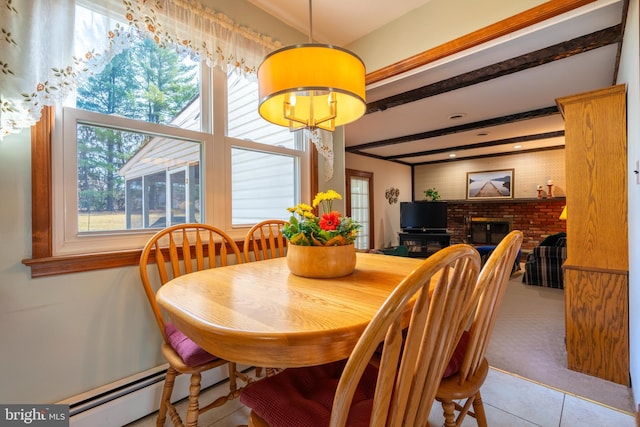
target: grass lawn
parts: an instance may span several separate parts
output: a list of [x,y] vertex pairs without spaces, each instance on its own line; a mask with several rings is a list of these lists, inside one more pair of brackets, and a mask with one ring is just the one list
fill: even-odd
[[[105,212],[78,213],[78,232],[103,231],[126,230],[126,218],[124,212],[114,212],[109,211]],[[132,215],[131,220],[133,228],[140,228],[142,224],[142,220],[141,215]],[[159,218],[164,216],[164,211],[160,213],[150,213],[149,217],[150,219],[149,223],[152,224]]]

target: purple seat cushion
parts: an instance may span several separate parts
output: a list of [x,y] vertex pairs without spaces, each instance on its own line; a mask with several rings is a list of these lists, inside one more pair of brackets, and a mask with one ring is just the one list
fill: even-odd
[[[278,374],[250,384],[241,391],[240,400],[243,404],[249,407],[272,427],[327,427],[329,423],[336,388],[344,367],[346,360],[323,365],[300,368],[289,368]],[[353,401],[347,424],[351,427],[368,427],[372,407],[377,375],[377,369],[370,364],[366,369],[354,395]]]
[[186,365],[193,367],[207,363],[216,359],[216,357],[208,353],[170,323],[166,323],[165,326],[165,332],[170,345],[180,356]]
[[469,339],[469,335],[468,331],[464,331],[461,337],[447,366],[443,375],[443,378],[447,378],[456,374],[460,369],[465,356],[466,351],[468,344]]
[[[444,379],[456,374],[460,370],[466,351],[468,345],[469,335],[468,331],[464,331],[461,337],[447,366],[443,375]],[[383,345],[381,343],[376,350],[376,354],[380,357],[382,354]],[[406,328],[403,332],[403,336],[406,337]]]

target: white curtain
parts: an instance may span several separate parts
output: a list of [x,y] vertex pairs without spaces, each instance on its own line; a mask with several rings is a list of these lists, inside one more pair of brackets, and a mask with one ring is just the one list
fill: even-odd
[[[243,73],[254,74],[264,55],[282,46],[268,37],[236,24],[224,15],[203,7],[197,0],[30,0],[26,1],[0,0],[2,7],[0,14],[0,117],[0,140],[10,133],[16,133],[38,122],[43,107],[62,102],[76,87],[78,80],[100,72],[103,66],[140,34],[150,34],[159,45],[188,49],[199,56],[210,66],[225,70],[229,65]],[[83,45],[74,44],[75,32],[82,34]]]

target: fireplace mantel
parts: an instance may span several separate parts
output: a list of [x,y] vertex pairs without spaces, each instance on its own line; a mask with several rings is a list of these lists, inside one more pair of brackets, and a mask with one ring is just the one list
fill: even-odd
[[471,223],[471,218],[485,218],[492,219],[497,218],[510,221],[510,230],[520,230],[525,234],[522,246],[523,251],[533,250],[543,239],[549,235],[566,230],[566,221],[558,220],[567,200],[563,197],[541,199],[533,198],[522,199],[476,200],[447,200],[448,208],[448,231],[451,235],[451,244],[460,243],[469,243],[469,227]]

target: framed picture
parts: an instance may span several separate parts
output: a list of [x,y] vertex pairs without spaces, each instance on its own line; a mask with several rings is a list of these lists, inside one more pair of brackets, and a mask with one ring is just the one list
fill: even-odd
[[513,198],[513,189],[514,169],[506,169],[501,170],[474,172],[467,172],[467,199],[498,199]]

